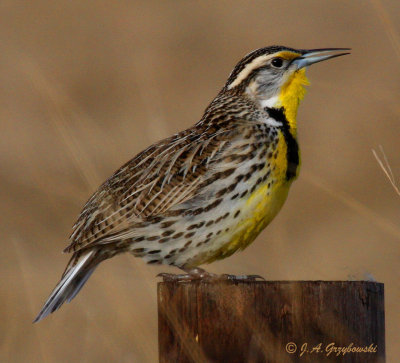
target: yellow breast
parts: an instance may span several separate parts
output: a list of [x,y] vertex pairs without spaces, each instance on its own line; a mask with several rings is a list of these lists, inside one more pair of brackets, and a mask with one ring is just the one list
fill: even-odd
[[206,262],[209,263],[215,260],[224,258],[229,256],[239,249],[245,249],[273,219],[281,209],[286,199],[292,180],[288,181],[286,178],[287,160],[286,155],[287,147],[283,135],[279,133],[279,141],[275,150],[276,154],[269,157],[268,161],[270,165],[270,177],[262,184],[246,199],[241,201],[240,209],[242,218],[233,225],[229,231],[222,237],[227,241],[221,247],[210,256]]
[[[278,154],[269,161],[273,167],[272,178],[276,181],[271,186],[268,181],[255,190],[245,202],[241,208],[242,219],[231,229],[223,236],[228,241],[211,254],[205,262],[209,263],[215,260],[224,258],[229,256],[239,249],[243,249],[249,245],[267,225],[268,225],[281,209],[287,197],[288,191],[293,180],[286,180],[286,173],[288,165],[287,152],[287,144],[283,134],[279,132],[279,140],[275,151],[273,152]],[[299,70],[290,76],[283,86],[276,107],[283,107],[288,124],[290,133],[296,138],[297,134],[297,126],[296,119],[298,106],[305,93],[304,86],[308,84],[304,70]]]
[[[289,189],[293,179],[287,181],[286,174],[288,165],[287,152],[287,144],[284,135],[280,132],[277,146],[274,152],[278,155],[269,160],[272,167],[271,179],[275,180],[273,184],[269,184],[268,180],[253,192],[243,204],[240,208],[241,210],[242,219],[220,238],[225,238],[226,242],[216,251],[209,255],[205,262],[207,263],[230,256],[239,249],[243,249],[249,245],[258,235],[273,219],[281,209],[287,197]],[[304,86],[308,84],[304,68],[292,74],[282,87],[276,107],[278,108],[283,107],[286,119],[289,125],[289,131],[295,139],[297,135],[297,126],[296,119],[298,106],[305,94],[305,90]]]
[[272,220],[277,214],[285,202],[291,182],[274,186],[269,189],[267,184],[257,189],[245,203],[241,210],[244,218],[236,224],[234,228],[223,236],[227,241],[222,247],[210,255],[206,262],[209,263],[219,259],[225,258],[231,255],[240,248],[242,250],[247,247]]

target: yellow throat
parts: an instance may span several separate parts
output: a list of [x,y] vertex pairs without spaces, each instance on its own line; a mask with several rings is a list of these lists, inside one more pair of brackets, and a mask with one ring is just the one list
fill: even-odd
[[305,74],[305,69],[300,69],[289,76],[287,80],[281,88],[281,91],[279,95],[278,107],[284,107],[285,111],[285,115],[288,121],[289,125],[290,131],[295,138],[297,134],[297,124],[296,119],[298,107],[300,102],[304,97],[306,92],[305,87],[309,82]]

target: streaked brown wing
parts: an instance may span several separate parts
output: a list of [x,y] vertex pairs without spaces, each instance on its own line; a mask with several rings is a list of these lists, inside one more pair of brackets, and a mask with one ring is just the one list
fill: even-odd
[[197,193],[202,181],[212,170],[212,166],[221,155],[232,145],[231,141],[241,133],[240,127],[236,125],[218,129],[210,126],[199,130],[196,126],[173,136],[149,147],[123,166],[97,190],[85,205],[74,227],[70,237],[71,243],[65,250],[67,252],[79,250],[96,241],[103,241],[112,236],[116,236],[126,230],[134,228],[142,223],[153,219],[167,211],[172,207],[184,202],[193,197]]

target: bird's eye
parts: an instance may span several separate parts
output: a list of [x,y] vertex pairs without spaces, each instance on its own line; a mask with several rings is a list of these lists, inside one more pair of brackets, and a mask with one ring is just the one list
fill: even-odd
[[276,57],[278,58],[273,58],[271,62],[272,66],[276,68],[281,68],[283,66],[283,62],[284,63],[282,58]]

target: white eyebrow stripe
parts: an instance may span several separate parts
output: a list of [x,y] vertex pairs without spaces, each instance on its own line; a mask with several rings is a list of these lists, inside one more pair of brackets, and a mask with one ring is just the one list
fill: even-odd
[[270,59],[276,56],[276,54],[270,54],[268,55],[261,55],[254,59],[244,67],[236,77],[234,81],[228,86],[228,90],[239,85],[243,80],[247,78],[252,71],[258,68],[263,65]]

